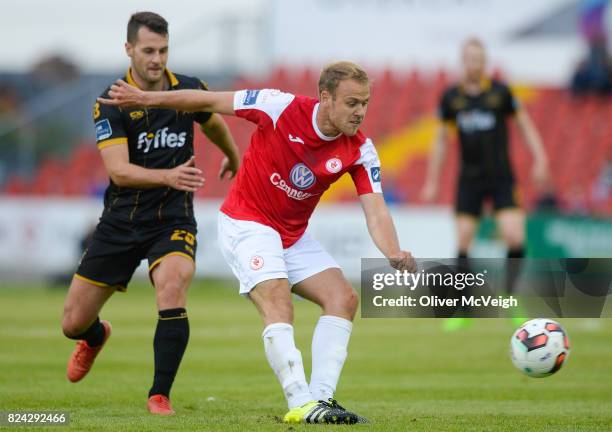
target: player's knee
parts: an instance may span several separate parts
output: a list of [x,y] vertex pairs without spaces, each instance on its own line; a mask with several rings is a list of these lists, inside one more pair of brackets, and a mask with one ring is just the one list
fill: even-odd
[[170,276],[167,282],[171,287],[172,289],[181,290],[186,290],[192,279],[194,271],[192,267],[186,266],[181,266],[174,271]]
[[180,278],[170,278],[163,281],[158,284],[158,290],[163,296],[168,297],[175,297],[186,291],[188,283]]
[[348,285],[341,290],[338,290],[334,296],[327,299],[322,305],[324,314],[329,315],[336,315],[352,319],[356,313],[358,307],[359,301],[358,295],[352,287]]
[[164,304],[169,303],[167,304],[181,303],[186,296],[186,293],[192,277],[192,273],[185,270],[177,269],[177,270],[158,280],[156,284],[157,296],[160,303]]
[[345,298],[344,305],[347,313],[353,318],[357,310],[359,302],[359,299],[357,294],[351,287],[350,290],[349,289]]
[[163,262],[159,267],[153,270],[153,278],[158,289],[166,290],[167,289],[173,290],[180,289],[185,289],[190,283],[194,273],[193,265],[188,264],[181,259],[180,265],[172,265],[172,263],[176,263],[176,261],[167,263]]

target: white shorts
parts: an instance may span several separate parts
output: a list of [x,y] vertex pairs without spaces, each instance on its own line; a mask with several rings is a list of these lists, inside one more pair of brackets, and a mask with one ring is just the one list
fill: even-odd
[[252,221],[236,220],[219,211],[218,220],[218,242],[225,259],[240,282],[240,294],[246,295],[260,282],[273,279],[288,279],[290,285],[296,284],[311,276],[330,268],[340,268],[336,262],[313,237],[306,233],[294,244],[290,248],[283,249],[282,243],[279,233],[271,227]]

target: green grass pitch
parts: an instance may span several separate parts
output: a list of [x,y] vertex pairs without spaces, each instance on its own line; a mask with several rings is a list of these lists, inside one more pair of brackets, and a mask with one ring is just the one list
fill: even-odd
[[[71,426],[52,430],[175,431],[296,431],[316,429],[344,429],[348,426],[284,425],[280,421],[286,410],[281,390],[264,357],[261,336],[262,325],[254,307],[237,293],[234,283],[198,280],[191,287],[188,309],[192,335],[171,396],[178,414],[171,418],[154,418],[146,412],[146,398],[152,375],[152,338],[157,318],[153,289],[144,283],[133,283],[127,293],[113,296],[100,316],[113,322],[113,335],[87,378],[75,385],[65,379],[65,363],[75,343],[64,338],[59,325],[65,291],[39,288],[0,285],[0,410],[64,410],[70,413]],[[372,424],[351,426],[355,430],[384,431],[612,431],[612,320],[561,320],[568,331],[572,345],[569,361],[557,375],[542,379],[527,378],[514,369],[508,355],[509,338],[514,329],[508,320],[478,320],[471,328],[447,335],[440,330],[440,321],[405,319],[357,319],[344,372],[336,395],[341,404],[370,419]],[[306,301],[297,301],[295,323],[298,348],[302,351],[308,375],[310,367],[310,339],[319,311]]]

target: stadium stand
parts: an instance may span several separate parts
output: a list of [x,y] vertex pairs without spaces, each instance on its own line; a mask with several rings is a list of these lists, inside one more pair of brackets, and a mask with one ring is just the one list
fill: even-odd
[[[556,88],[515,86],[515,93],[532,116],[542,136],[550,158],[554,192],[561,203],[571,207],[574,191],[581,190],[586,207],[595,213],[612,214],[612,197],[608,196],[606,202],[594,201],[592,192],[601,173],[612,159],[612,107],[609,99],[592,96],[574,98],[567,89]],[[386,189],[393,200],[408,203],[420,203],[418,195],[424,179],[427,157],[435,126],[435,116],[439,94],[450,79],[445,69],[430,73],[414,69],[404,73],[387,69],[374,74],[373,95],[364,126],[363,131],[375,140],[385,169]],[[93,142],[86,140],[80,144],[67,160],[47,159],[41,163],[34,176],[28,179],[13,175],[4,183],[3,192],[9,195],[56,195],[71,196],[95,194],[104,189],[107,177]],[[316,97],[316,71],[310,68],[292,69],[278,66],[263,80],[238,79],[233,88],[276,88]],[[196,130],[196,161],[205,171],[208,183],[198,194],[198,198],[219,198],[226,194],[229,184],[218,180],[216,176],[222,155]],[[530,155],[516,130],[512,130],[512,157],[522,195],[521,200],[527,208],[533,208],[538,198],[530,180]],[[453,144],[441,185],[440,204],[450,204],[453,199],[454,178],[457,164],[457,146]],[[227,122],[242,150],[248,145],[253,126],[244,120],[226,116]],[[351,199],[355,195],[349,181],[339,182],[323,199],[327,201],[340,201]]]

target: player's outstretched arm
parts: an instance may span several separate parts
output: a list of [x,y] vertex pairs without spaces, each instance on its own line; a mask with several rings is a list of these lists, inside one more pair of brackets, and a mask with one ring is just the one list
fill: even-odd
[[149,169],[130,163],[129,158],[128,148],[126,144],[120,144],[103,148],[101,151],[102,158],[106,169],[113,182],[118,186],[144,189],[167,186],[179,190],[189,192],[195,192],[204,185],[204,181],[202,175],[202,171],[195,167],[195,160],[193,156],[186,162],[178,166],[171,169]]
[[523,136],[533,156],[533,161],[532,177],[538,187],[544,188],[549,178],[548,159],[539,133],[527,112],[523,109],[519,109],[516,113],[516,120]]
[[237,173],[240,161],[239,150],[227,125],[221,116],[217,114],[213,114],[211,118],[205,123],[201,124],[201,128],[204,133],[226,156],[222,162],[218,177],[223,180],[227,173],[230,174],[229,179],[233,178]]
[[385,256],[389,261],[390,265],[397,270],[405,270],[414,273],[417,269],[416,263],[410,252],[404,251],[400,249],[399,242],[395,228],[387,206],[381,193],[370,193],[359,196],[364,212],[369,233],[374,242],[378,248]]
[[448,138],[448,125],[441,121],[437,130],[430,154],[425,182],[421,195],[422,200],[426,202],[430,202],[435,200],[438,194],[440,172],[446,155]]
[[126,107],[152,107],[174,109],[180,111],[202,111],[233,115],[234,111],[233,103],[234,97],[234,92],[215,92],[203,90],[148,91],[143,91],[133,86],[122,80],[117,80],[111,87],[109,91],[109,98],[98,98],[98,102],[111,106]]

